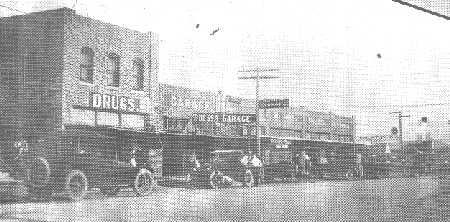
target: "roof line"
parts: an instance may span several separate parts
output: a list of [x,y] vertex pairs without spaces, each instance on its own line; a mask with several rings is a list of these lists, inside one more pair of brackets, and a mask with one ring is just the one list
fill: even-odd
[[425,12],[435,16],[443,18],[447,20],[450,20],[450,17],[436,12],[432,11],[416,5],[400,0],[391,0],[394,2],[411,7],[417,10]]
[[19,12],[25,14],[26,14],[26,12],[16,9],[12,7],[1,4],[0,3],[0,7],[2,7],[8,9],[12,11]]

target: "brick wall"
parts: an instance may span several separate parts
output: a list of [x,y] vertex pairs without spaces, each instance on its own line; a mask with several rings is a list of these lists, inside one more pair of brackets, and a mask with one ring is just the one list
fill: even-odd
[[[90,107],[89,100],[92,93],[99,93],[130,98],[139,99],[141,104],[138,112],[148,114],[145,120],[154,125],[159,124],[159,119],[154,111],[154,99],[158,92],[157,84],[159,45],[158,36],[153,33],[142,33],[78,15],[73,10],[66,8],[58,9],[4,18],[0,18],[0,107],[1,111],[0,124],[14,125],[31,133],[45,133],[54,130],[61,129],[63,124],[77,124],[72,115],[74,106]],[[82,47],[90,47],[94,53],[94,75],[92,84],[84,83],[79,80]],[[107,53],[116,53],[120,58],[120,87],[109,87],[106,82],[107,72]],[[134,59],[141,59],[144,64],[144,89],[140,91],[134,90],[132,82],[134,78],[133,63]]]
[[61,75],[63,67],[63,44],[64,40],[63,25],[63,18],[64,12],[59,10],[46,11],[48,12],[33,13],[21,16],[16,16],[5,18],[0,18],[0,45],[1,101],[2,113],[1,124],[12,124],[24,130],[29,135],[49,132],[57,128],[61,122],[61,88],[62,80]]
[[[66,13],[64,31],[65,35],[64,56],[63,116],[63,124],[76,124],[76,118],[74,118],[74,106],[80,106],[89,107],[90,98],[92,93],[96,93],[127,97],[139,99],[141,104],[139,112],[150,114],[150,121],[156,121],[154,110],[154,103],[151,99],[156,94],[158,65],[158,37],[153,33],[142,33],[78,15],[73,12],[71,13]],[[81,52],[82,47],[88,47],[94,51],[94,67],[93,84],[82,82],[79,78],[80,74]],[[118,87],[107,86],[108,70],[108,54],[115,53],[120,59],[120,79]],[[144,87],[142,91],[134,90],[134,78],[133,61],[138,58],[144,62]]]

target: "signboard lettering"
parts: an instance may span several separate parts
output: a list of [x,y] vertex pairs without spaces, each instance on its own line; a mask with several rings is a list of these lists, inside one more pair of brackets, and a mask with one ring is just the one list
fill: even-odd
[[133,112],[139,112],[140,108],[140,102],[138,99],[134,99],[122,96],[118,96],[105,94],[93,93],[91,97],[91,99],[90,106],[97,109],[113,110],[117,110]]
[[169,101],[169,106],[187,108],[196,110],[199,109],[205,109],[203,110],[212,109],[213,107],[213,102],[211,101],[203,101],[201,100],[205,98],[199,99],[193,99],[183,98],[179,98],[174,95],[171,95],[171,97]]
[[256,115],[254,114],[236,114],[216,113],[197,113],[193,115],[193,118],[194,122],[202,122],[223,123],[229,123],[248,124],[255,123],[256,121]]
[[281,108],[289,107],[289,99],[264,99],[258,101],[258,105],[260,109]]

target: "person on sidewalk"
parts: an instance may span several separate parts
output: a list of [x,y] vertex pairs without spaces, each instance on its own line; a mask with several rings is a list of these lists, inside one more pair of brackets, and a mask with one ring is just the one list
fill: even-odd
[[361,178],[363,178],[364,175],[362,161],[362,155],[361,153],[357,153],[356,156],[356,164],[358,175]]
[[327,168],[328,164],[328,161],[326,157],[325,152],[324,150],[321,150],[319,156],[320,154],[318,162],[319,164],[319,176],[323,178],[324,177],[328,167]]
[[241,163],[243,167],[244,165],[244,168],[248,166],[251,154],[251,151],[246,152],[248,153],[244,153],[244,155],[242,157],[240,161]]
[[302,168],[302,174],[303,176],[307,176],[309,175],[310,165],[310,158],[306,153],[306,151],[302,151],[301,154],[300,160],[300,164]]
[[251,157],[249,163],[250,161],[251,170],[254,177],[255,185],[256,186],[258,186],[260,183],[262,164],[261,160],[255,155],[257,154],[253,154]]

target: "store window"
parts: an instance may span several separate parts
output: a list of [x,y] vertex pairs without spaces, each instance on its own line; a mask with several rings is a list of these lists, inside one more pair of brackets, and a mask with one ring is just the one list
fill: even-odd
[[110,86],[119,87],[120,73],[120,57],[117,55],[113,53],[112,53],[108,55],[108,62],[107,66],[108,70],[108,85]]
[[93,83],[93,78],[94,58],[94,54],[93,50],[87,47],[83,47],[81,50],[81,55],[80,74],[80,80],[85,82],[92,83]]
[[144,67],[144,63],[141,59],[137,59],[133,61],[133,65],[134,79],[135,83],[134,88],[135,90],[142,91],[144,88],[144,74],[145,70]]

